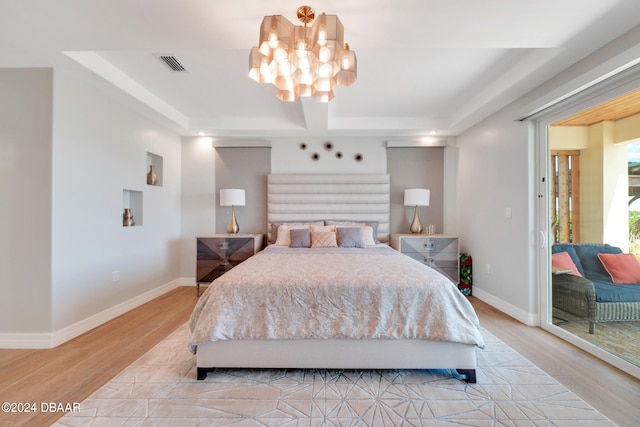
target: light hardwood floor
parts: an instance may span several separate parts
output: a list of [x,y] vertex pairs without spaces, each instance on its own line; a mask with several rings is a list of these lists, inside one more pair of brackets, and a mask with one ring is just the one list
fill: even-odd
[[[0,350],[0,400],[10,402],[34,402],[39,406],[41,402],[70,403],[82,401],[186,321],[196,300],[196,293],[194,287],[180,287],[73,340],[51,350]],[[640,382],[622,372],[603,363],[582,351],[539,328],[528,327],[475,298],[470,297],[484,327],[530,360],[620,426],[635,426],[640,416]],[[12,414],[0,413],[0,426],[50,425],[64,413],[40,413]]]
[[40,404],[49,402],[60,403],[73,403],[82,401],[176,329],[187,321],[197,298],[195,287],[179,287],[72,340],[53,349],[41,350],[0,350],[0,401],[5,402],[35,402],[39,413],[8,414],[0,412],[0,426],[44,426],[52,424],[65,413],[40,413]]

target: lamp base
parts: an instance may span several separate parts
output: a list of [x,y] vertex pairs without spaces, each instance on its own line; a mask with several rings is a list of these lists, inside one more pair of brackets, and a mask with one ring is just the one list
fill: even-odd
[[423,227],[420,221],[418,214],[418,206],[416,206],[415,209],[414,217],[410,228],[411,233],[415,234],[419,234],[423,232]]
[[238,234],[239,232],[239,226],[236,220],[234,206],[232,206],[232,208],[231,217],[228,225],[226,230],[228,234]]

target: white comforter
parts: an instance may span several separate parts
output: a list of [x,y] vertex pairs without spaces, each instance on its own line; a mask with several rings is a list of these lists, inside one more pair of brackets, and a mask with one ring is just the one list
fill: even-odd
[[292,249],[272,246],[243,262],[216,280],[201,296],[189,320],[192,337],[190,348],[195,352],[198,344],[210,341],[240,339],[317,339],[341,338],[362,339],[424,339],[449,341],[484,346],[477,317],[471,305],[450,280],[436,271],[386,246],[370,248]]

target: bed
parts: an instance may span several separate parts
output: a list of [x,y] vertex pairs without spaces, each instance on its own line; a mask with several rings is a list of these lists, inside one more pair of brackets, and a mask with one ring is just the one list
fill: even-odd
[[[191,340],[189,348],[196,353],[197,379],[203,380],[209,371],[219,368],[313,368],[336,369],[454,369],[468,382],[476,382],[476,349],[484,346],[476,315],[470,304],[449,279],[431,268],[392,249],[387,245],[389,230],[389,174],[268,175],[268,239],[271,245],[217,279],[201,296],[190,319]],[[354,247],[291,247],[273,234],[286,230],[289,223],[308,224],[309,233],[332,233],[323,227],[335,227],[336,240],[342,244],[359,229],[367,244]],[[376,232],[367,236],[370,227]]]

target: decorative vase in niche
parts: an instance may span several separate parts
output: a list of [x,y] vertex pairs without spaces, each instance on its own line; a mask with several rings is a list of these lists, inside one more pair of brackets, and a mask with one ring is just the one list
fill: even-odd
[[135,221],[132,213],[130,208],[126,208],[124,209],[123,220],[123,226],[133,226],[135,225]]
[[157,174],[156,174],[154,165],[150,165],[150,169],[147,175],[147,184],[150,185],[156,185],[157,183]]

